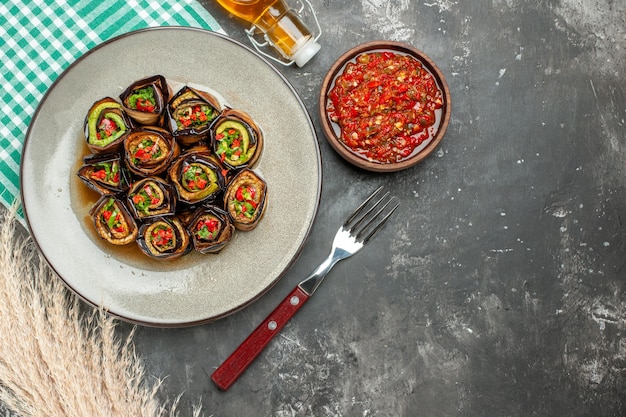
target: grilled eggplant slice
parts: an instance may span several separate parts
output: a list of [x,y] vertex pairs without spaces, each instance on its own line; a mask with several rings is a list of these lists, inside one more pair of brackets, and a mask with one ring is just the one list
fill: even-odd
[[136,219],[141,221],[158,216],[173,215],[176,211],[176,202],[171,184],[158,177],[149,177],[140,180],[133,184],[127,195],[127,204]]
[[132,242],[137,238],[138,232],[138,228],[134,219],[128,211],[122,200],[113,196],[104,196],[99,199],[90,212],[96,232],[101,237],[110,243],[116,245],[126,245]]
[[125,111],[133,120],[142,125],[162,126],[166,107],[170,96],[170,90],[164,77],[160,75],[155,75],[135,82],[128,87],[119,97]]
[[83,165],[78,171],[77,175],[88,187],[102,195],[114,195],[124,192],[128,189],[130,182],[130,176],[128,171],[124,165],[122,157],[119,153],[95,154],[88,155],[83,158]]
[[219,102],[212,94],[185,86],[171,99],[167,107],[167,113],[169,121],[170,129],[176,140],[184,146],[192,146],[199,142],[210,138],[210,128],[212,124],[219,115],[221,111],[221,107]]
[[151,219],[144,223],[140,228],[137,243],[141,250],[147,255],[156,259],[176,259],[188,253],[192,248],[191,241],[188,233],[180,220],[174,216],[168,217],[159,217]]
[[224,205],[236,229],[246,231],[254,229],[262,217],[266,209],[267,191],[267,186],[265,180],[249,169],[243,169],[231,180],[227,187],[224,198]]
[[178,200],[189,205],[193,205],[204,202],[210,202],[216,199],[224,189],[225,183],[221,167],[212,160],[211,156],[203,152],[190,151],[182,155],[175,160],[168,172],[170,180],[174,186],[176,191]]
[[220,208],[215,206],[208,206],[197,210],[187,227],[193,243],[195,250],[201,253],[217,253],[223,249],[230,241],[233,235],[235,228],[226,212]]
[[163,173],[169,168],[172,161],[180,155],[180,147],[173,137],[167,130],[153,126],[147,126],[131,131],[124,141],[124,151],[127,166],[133,173],[143,177],[158,175]]
[[241,111],[231,109],[227,109],[221,115],[212,128],[213,136],[213,148],[215,153],[222,162],[231,169],[250,168],[254,167],[260,156],[263,146],[263,135],[261,130],[250,116]]
[[123,109],[122,105],[110,97],[105,97],[92,105],[85,119],[84,128],[86,143],[91,152],[97,153],[117,151],[127,135],[133,127],[132,121]]

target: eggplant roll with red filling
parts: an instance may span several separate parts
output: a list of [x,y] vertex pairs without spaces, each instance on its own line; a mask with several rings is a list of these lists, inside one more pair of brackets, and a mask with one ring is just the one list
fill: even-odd
[[138,228],[136,222],[127,209],[122,200],[112,196],[102,196],[91,210],[90,213],[96,231],[100,237],[115,245],[126,245],[136,240],[138,233]]
[[174,185],[177,194],[178,200],[191,205],[214,200],[223,189],[225,185],[224,177],[220,166],[212,160],[211,156],[201,152],[187,152],[175,160],[168,172],[170,180]]
[[79,177],[88,187],[102,195],[112,195],[121,193],[127,190],[131,180],[128,172],[124,165],[121,154],[116,153],[106,154],[94,154],[88,155],[83,158],[83,164],[77,173]]
[[96,153],[116,151],[120,148],[122,143],[127,135],[133,127],[132,121],[123,109],[122,105],[110,97],[105,97],[92,105],[85,119],[84,128],[86,143],[91,152]]
[[134,216],[138,220],[142,220],[158,216],[171,215],[175,213],[176,207],[176,202],[171,184],[158,177],[149,177],[137,181],[129,190],[127,196],[127,202],[130,209]]
[[251,168],[255,165],[259,158],[263,147],[263,135],[261,130],[251,117],[242,111],[229,109],[224,111],[216,122],[212,129],[213,133],[213,150],[223,164],[232,169]]
[[167,107],[170,129],[176,140],[180,142],[182,146],[191,146],[201,141],[209,139],[210,128],[215,119],[219,116],[221,109],[219,101],[211,94],[185,86],[171,99]]
[[157,75],[136,81],[127,88],[119,97],[126,112],[133,120],[142,125],[162,126],[166,107],[170,96],[170,90],[164,77]]
[[167,131],[158,127],[150,126],[140,128],[136,129],[129,133],[124,142],[124,152],[127,165],[129,170],[140,176],[149,176],[158,175],[166,171],[174,159],[180,155],[180,147],[171,134]]
[[190,237],[187,231],[180,220],[174,216],[168,217],[156,217],[145,222],[140,228],[137,243],[141,250],[147,255],[156,259],[175,259],[186,254],[192,249]]
[[266,208],[267,192],[267,186],[265,181],[251,170],[247,169],[243,169],[229,182],[224,198],[224,205],[236,229],[246,231],[254,229],[262,217]]
[[223,210],[215,206],[209,206],[197,210],[187,227],[192,239],[195,250],[202,253],[217,253],[225,247],[230,241],[234,233],[235,229],[227,213]]

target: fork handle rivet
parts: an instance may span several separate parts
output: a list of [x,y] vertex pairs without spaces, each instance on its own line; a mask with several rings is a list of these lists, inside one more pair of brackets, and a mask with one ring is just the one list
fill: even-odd
[[290,304],[294,306],[298,305],[300,301],[300,300],[298,296],[292,296],[290,300]]
[[272,330],[276,330],[277,326],[277,323],[273,320],[268,323],[268,329],[274,331]]

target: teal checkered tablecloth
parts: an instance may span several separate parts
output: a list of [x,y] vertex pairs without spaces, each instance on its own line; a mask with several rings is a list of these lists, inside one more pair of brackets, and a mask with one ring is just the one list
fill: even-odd
[[41,99],[56,78],[76,59],[95,46],[115,36],[138,29],[156,26],[189,26],[221,31],[220,27],[210,14],[194,0],[0,0],[0,9],[0,202],[10,207],[19,196],[19,167],[23,143],[28,126]]

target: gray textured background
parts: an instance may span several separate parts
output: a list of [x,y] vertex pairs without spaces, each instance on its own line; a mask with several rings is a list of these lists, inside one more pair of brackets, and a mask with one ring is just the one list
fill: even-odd
[[[318,132],[323,162],[323,190],[319,214],[304,253],[282,280],[262,298],[244,310],[212,324],[183,329],[139,328],[135,341],[150,374],[165,379],[161,396],[170,399],[181,393],[182,417],[191,416],[191,406],[201,400],[206,416],[547,416],[626,416],[626,301],[624,292],[626,236],[624,221],[626,176],[626,3],[622,0],[495,0],[489,1],[311,0],[323,27],[322,50],[305,68],[280,68],[306,103]],[[355,45],[380,38],[406,42],[426,52],[444,72],[451,90],[453,109],[449,129],[437,153],[412,169],[393,174],[373,174],[351,167],[336,155],[322,135],[317,110],[319,90],[323,77],[336,58]],[[403,203],[390,225],[362,253],[336,266],[324,285],[229,392],[219,392],[209,380],[210,374],[297,283],[325,257],[338,223],[362,198],[378,185],[388,185]],[[202,2],[232,37],[244,42],[243,25],[210,0]],[[122,333],[131,327],[121,323]]]

